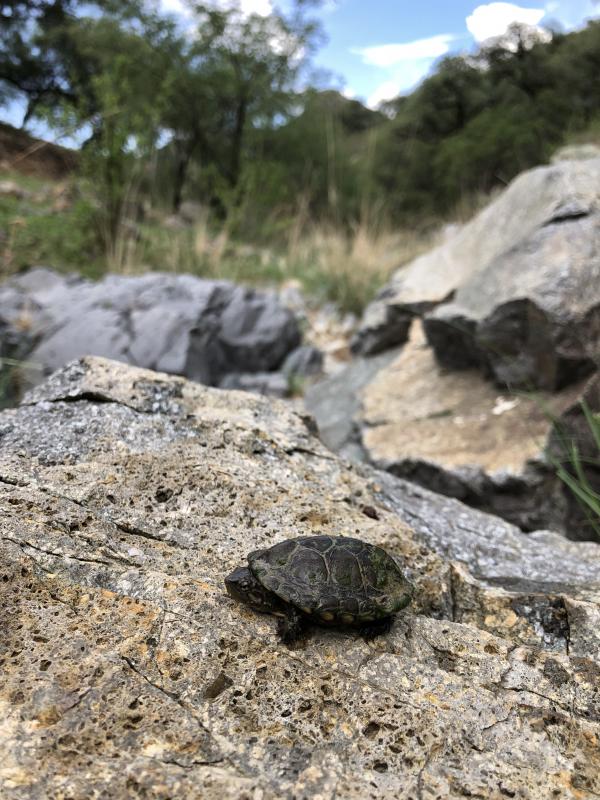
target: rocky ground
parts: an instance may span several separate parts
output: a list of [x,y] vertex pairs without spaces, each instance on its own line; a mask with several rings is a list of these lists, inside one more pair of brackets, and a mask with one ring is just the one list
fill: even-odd
[[[9,800],[60,798],[391,798],[590,798],[600,795],[600,549],[544,531],[525,535],[507,523],[387,474],[341,460],[315,439],[311,422],[279,401],[215,389],[99,358],[88,358],[64,368],[29,394],[18,408],[0,413],[0,503],[2,511],[0,795]],[[318,532],[355,535],[388,548],[417,586],[414,605],[395,621],[391,633],[368,644],[352,633],[317,630],[300,649],[288,650],[274,636],[274,621],[233,603],[224,593],[223,578],[252,549],[290,537]]]
[[[598,367],[600,360],[600,159],[594,148],[575,160],[564,160],[523,173],[471,221],[451,234],[441,245],[398,270],[367,309],[351,344],[357,358],[342,372],[309,389],[305,403],[316,418],[325,443],[343,455],[368,461],[420,484],[501,516],[527,530],[549,526],[575,539],[598,539],[598,534],[562,482],[556,478],[556,461],[569,460],[569,446],[556,450],[556,429],[579,409],[578,401],[586,394],[593,412],[600,412]],[[578,426],[576,445],[590,453],[587,478],[593,487],[600,489],[598,450],[590,446],[590,431]]]

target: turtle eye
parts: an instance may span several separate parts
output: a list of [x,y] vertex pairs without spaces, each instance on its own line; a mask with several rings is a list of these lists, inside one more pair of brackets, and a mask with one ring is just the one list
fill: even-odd
[[242,580],[240,584],[240,586],[241,590],[245,592],[249,590],[250,586],[250,584],[248,580]]

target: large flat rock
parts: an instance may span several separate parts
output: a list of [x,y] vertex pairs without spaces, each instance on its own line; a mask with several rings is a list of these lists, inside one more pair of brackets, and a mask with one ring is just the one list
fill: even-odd
[[[552,533],[523,534],[511,525],[383,473],[341,462],[312,437],[310,422],[278,402],[206,388],[179,379],[91,357],[65,368],[31,394],[19,408],[0,413],[0,506],[2,510],[1,657],[0,795],[9,800],[57,798],[328,798],[591,797],[600,793],[600,551],[592,544],[568,542]],[[317,630],[301,649],[287,650],[274,636],[274,621],[233,603],[223,592],[223,577],[252,550],[288,537],[319,532],[356,535],[386,547],[403,565],[416,587],[415,602],[387,634],[369,645],[352,633]]]
[[576,536],[570,517],[575,511],[565,496],[569,493],[544,453],[556,420],[576,403],[585,386],[581,383],[555,394],[542,393],[528,394],[502,393],[475,370],[450,371],[440,365],[425,341],[421,321],[414,321],[409,342],[389,365],[381,369],[362,390],[360,412],[355,417],[355,425],[360,427],[362,445],[369,461],[383,469],[502,516],[526,530],[552,526]]
[[[523,285],[519,285],[520,296],[529,299],[535,305],[543,284],[542,275],[549,281],[541,311],[551,315],[552,293],[561,309],[560,319],[573,318],[580,307],[578,298],[589,289],[584,305],[586,309],[596,304],[598,299],[592,275],[589,252],[598,246],[596,236],[600,206],[600,158],[581,161],[565,161],[525,172],[470,222],[459,230],[451,239],[397,271],[390,283],[368,309],[353,343],[355,353],[372,354],[406,341],[410,319],[451,300],[473,280],[480,289],[484,282],[483,304],[498,305],[515,298],[510,289],[523,273]],[[472,332],[472,312],[462,326],[464,333],[459,344],[470,351],[468,337]],[[473,288],[474,303],[459,302],[460,308],[470,311],[479,307],[477,289]],[[441,358],[450,348],[442,335],[438,339]],[[455,352],[452,364],[460,364],[459,353]],[[552,334],[541,327],[541,334],[551,338]],[[494,344],[487,337],[488,349]],[[450,336],[450,324],[444,335]],[[474,360],[471,356],[466,362],[472,364]],[[530,299],[527,290],[535,293]]]
[[[596,486],[596,470],[590,465],[594,458],[593,443],[585,421],[572,431],[565,426],[572,415],[581,417],[580,400],[590,383],[585,379],[556,393],[538,392],[528,393],[499,390],[475,369],[451,370],[441,365],[426,341],[421,320],[413,320],[407,345],[369,358],[358,358],[336,376],[317,383],[305,396],[305,406],[315,417],[322,442],[342,456],[378,467],[415,483],[502,517],[526,531],[549,527],[575,539],[597,539],[597,534],[569,489],[557,475],[556,461],[568,461],[569,440],[592,449],[586,453],[588,478]],[[589,406],[600,411],[600,396],[591,391]],[[557,426],[565,433],[549,452],[549,443],[556,440]]]

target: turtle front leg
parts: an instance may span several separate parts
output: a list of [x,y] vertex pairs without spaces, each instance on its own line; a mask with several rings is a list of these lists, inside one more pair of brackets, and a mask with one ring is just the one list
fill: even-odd
[[284,615],[278,618],[277,631],[281,639],[286,645],[291,646],[295,644],[302,636],[305,630],[305,621],[301,613],[293,605],[288,605],[284,610]]
[[393,617],[387,617],[380,620],[365,625],[360,628],[360,634],[367,642],[372,640],[378,636],[387,634],[391,630],[393,623]]

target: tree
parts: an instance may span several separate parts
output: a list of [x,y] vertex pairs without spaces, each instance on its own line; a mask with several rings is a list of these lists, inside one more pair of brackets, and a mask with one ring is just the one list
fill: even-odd
[[0,87],[6,96],[10,91],[11,97],[21,95],[26,98],[27,106],[23,122],[24,126],[41,106],[67,101],[74,104],[80,99],[79,91],[83,89],[85,71],[77,56],[77,46],[69,32],[81,12],[109,15],[123,19],[141,15],[141,1],[127,0],[118,3],[113,0],[93,0],[89,2],[74,0],[10,0],[0,5]]
[[294,102],[297,79],[317,41],[319,27],[304,14],[309,3],[299,1],[290,16],[276,10],[266,17],[257,14],[243,15],[237,9],[219,10],[208,4],[198,3],[193,5],[196,27],[195,35],[187,44],[183,42],[178,56],[172,66],[170,92],[162,124],[171,132],[175,164],[173,203],[176,209],[180,203],[189,166],[194,159],[213,168],[219,182],[222,207],[238,199],[243,167],[252,145],[253,133],[271,128],[286,119]]

